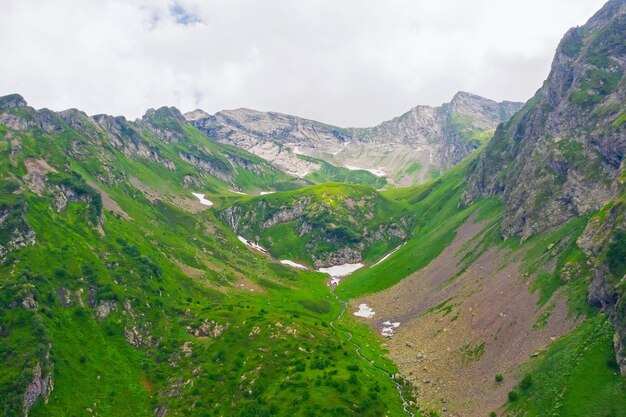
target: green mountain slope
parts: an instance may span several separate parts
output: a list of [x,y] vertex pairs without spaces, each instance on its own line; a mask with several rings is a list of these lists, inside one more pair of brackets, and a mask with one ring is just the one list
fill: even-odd
[[330,183],[284,193],[279,193],[252,198],[245,197],[239,198],[217,215],[238,234],[263,246],[276,258],[296,260],[317,268],[378,259],[407,239],[413,218],[405,205],[387,199],[375,191],[365,186]]
[[[137,123],[100,115],[91,119],[77,111],[57,113],[29,108],[19,96],[0,99],[0,167],[0,248],[0,355],[3,365],[0,375],[0,414],[8,416],[124,415],[317,415],[399,415],[403,413],[395,382],[385,373],[395,374],[394,364],[379,357],[382,352],[372,334],[362,332],[348,316],[330,327],[343,308],[327,289],[324,275],[287,268],[245,247],[215,217],[210,208],[201,205],[190,191],[229,193],[230,187],[251,190],[294,184],[291,179],[243,151],[209,142],[192,127],[176,124],[171,109],[159,110]],[[359,356],[347,339],[349,333],[371,347],[366,353],[378,364],[375,368]]]

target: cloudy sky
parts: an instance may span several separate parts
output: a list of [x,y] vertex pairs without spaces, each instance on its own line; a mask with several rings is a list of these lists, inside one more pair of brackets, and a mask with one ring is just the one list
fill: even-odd
[[75,106],[90,114],[101,113],[139,117],[147,108],[173,104],[185,112],[199,107],[211,113],[223,109],[243,107],[289,113],[344,126],[369,126],[398,115],[418,104],[437,105],[450,99],[457,90],[470,91],[490,98],[525,101],[535,92],[548,73],[552,56],[561,36],[570,27],[583,24],[604,2],[603,0],[297,0],[2,0],[0,18],[0,95],[19,92],[34,106],[60,110]]

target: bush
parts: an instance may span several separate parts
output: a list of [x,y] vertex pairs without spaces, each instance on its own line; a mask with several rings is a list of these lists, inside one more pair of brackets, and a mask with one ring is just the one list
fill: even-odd
[[493,411],[489,413],[489,417],[497,417],[497,413]]
[[502,382],[503,380],[503,375],[501,374],[496,374],[495,377],[495,381],[498,382]]
[[513,402],[517,400],[518,398],[519,397],[517,392],[515,391],[510,391],[508,394],[508,398],[510,402]]
[[533,384],[532,377],[531,375],[527,374],[526,374],[520,383],[520,388],[525,391],[529,389],[532,385]]

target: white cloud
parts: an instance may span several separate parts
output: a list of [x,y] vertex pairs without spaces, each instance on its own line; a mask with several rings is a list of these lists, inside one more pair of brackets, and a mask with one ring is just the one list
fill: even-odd
[[418,104],[436,105],[449,100],[457,90],[469,91],[494,99],[524,100],[530,97],[546,78],[554,50],[564,32],[571,26],[583,24],[605,0],[475,0],[471,2],[459,0],[324,1],[198,0],[2,0],[4,10],[0,16],[0,53],[4,58],[0,70],[0,95],[19,91],[34,107],[48,107],[58,111],[72,106],[93,113],[123,114],[134,119],[151,107],[175,105],[185,112],[199,107],[211,113],[226,108],[246,107],[290,113],[340,125],[371,125],[395,116]]

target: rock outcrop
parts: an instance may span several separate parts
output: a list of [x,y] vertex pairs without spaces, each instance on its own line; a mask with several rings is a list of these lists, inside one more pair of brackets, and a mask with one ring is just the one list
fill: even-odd
[[44,376],[42,370],[40,363],[37,363],[33,369],[33,379],[28,386],[24,394],[23,405],[23,413],[24,417],[28,417],[29,411],[39,399],[44,399],[45,402],[53,389],[53,382],[52,375],[49,373]]
[[623,158],[626,153],[626,125],[618,121],[625,116],[623,104],[626,100],[626,91],[623,74],[626,67],[626,47],[623,42],[626,31],[625,5],[623,1],[611,1],[584,26],[572,29],[565,35],[556,52],[551,71],[543,86],[510,121],[499,127],[485,152],[478,160],[468,179],[466,202],[493,195],[499,195],[507,206],[502,233],[508,237],[520,234],[524,239],[535,233],[559,225],[576,216],[598,209],[617,197],[621,188],[619,176],[623,168]]

